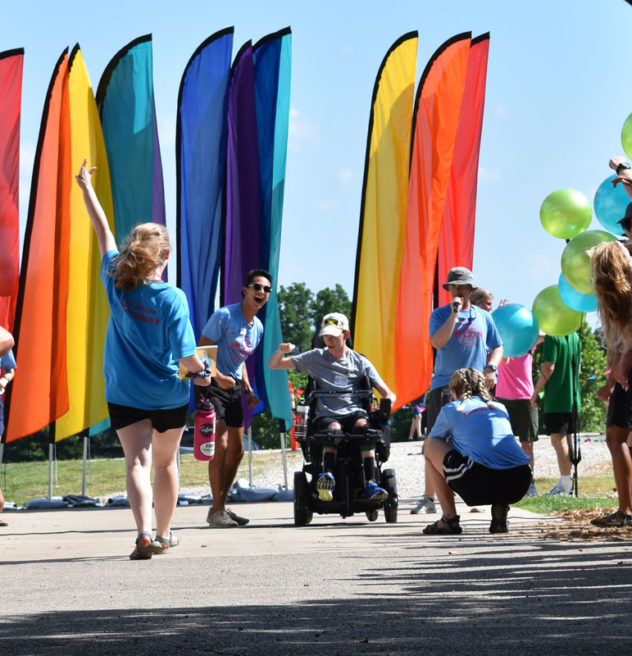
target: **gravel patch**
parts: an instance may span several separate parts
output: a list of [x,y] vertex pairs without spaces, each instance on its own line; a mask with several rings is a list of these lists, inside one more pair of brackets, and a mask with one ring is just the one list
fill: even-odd
[[[397,476],[398,492],[401,499],[408,499],[421,496],[424,486],[424,461],[421,452],[422,441],[409,441],[407,442],[396,442],[391,445],[391,454],[386,467],[395,469]],[[590,434],[580,436],[581,461],[578,467],[579,476],[590,473],[611,462],[610,455],[603,435]],[[556,478],[559,474],[555,453],[548,436],[541,436],[534,446],[535,470],[536,478],[545,477]],[[283,465],[281,451],[253,452],[253,461],[257,459],[259,453],[275,453],[278,457],[272,460],[264,472],[256,476],[253,481],[254,486],[260,488],[277,488],[284,483]],[[287,468],[288,486],[292,487],[293,473],[302,467],[302,452],[287,451]],[[183,492],[202,495],[209,494],[209,487],[200,488],[182,488]],[[242,474],[245,466],[247,473],[248,454],[246,453],[242,465]]]

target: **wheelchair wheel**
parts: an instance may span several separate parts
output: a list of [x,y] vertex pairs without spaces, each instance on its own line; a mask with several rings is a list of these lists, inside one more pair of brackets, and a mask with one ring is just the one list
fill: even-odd
[[371,510],[373,511],[368,511],[367,510],[366,515],[369,521],[373,522],[377,520],[379,516],[379,511],[377,510]]
[[387,523],[397,523],[398,503],[397,485],[396,478],[396,474],[394,469],[386,469],[382,475],[382,487],[388,492],[389,496],[384,505],[384,509],[385,519]]
[[293,492],[294,520],[295,526],[305,526],[311,522],[313,514],[312,510],[307,506],[308,490],[308,486],[305,472],[294,472],[294,488]]

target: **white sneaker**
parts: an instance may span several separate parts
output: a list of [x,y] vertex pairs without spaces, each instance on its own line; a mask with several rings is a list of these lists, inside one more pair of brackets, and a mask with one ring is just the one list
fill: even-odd
[[224,509],[217,511],[213,511],[211,507],[208,513],[207,517],[207,521],[210,527],[226,528],[230,527],[234,527],[238,526],[238,523],[232,519]]
[[410,511],[411,514],[428,513],[435,513],[436,511],[434,500],[427,496],[423,496],[415,508]]
[[568,496],[571,494],[571,490],[565,488],[559,483],[552,488],[548,494],[548,496]]

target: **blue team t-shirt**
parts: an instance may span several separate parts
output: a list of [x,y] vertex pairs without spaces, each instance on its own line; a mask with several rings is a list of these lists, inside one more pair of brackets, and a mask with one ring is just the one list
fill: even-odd
[[480,464],[493,469],[507,469],[529,463],[529,459],[515,439],[506,408],[502,404],[495,402],[488,406],[480,397],[474,396],[466,401],[463,408],[459,410],[463,404],[462,400],[453,401],[443,406],[428,437],[442,439],[451,438],[450,445],[463,455]]
[[113,259],[119,254],[114,249],[105,253],[102,262],[101,275],[110,307],[110,317],[105,340],[104,373],[106,384],[106,398],[107,402],[143,409],[168,409],[180,407],[189,403],[190,381],[180,381],[178,375],[178,360],[195,354],[196,342],[189,318],[188,304],[182,291],[166,283],[160,282],[141,284],[131,292],[114,288],[115,280],[107,273],[113,269]]
[[263,335],[263,325],[256,315],[250,325],[244,316],[240,302],[219,308],[212,315],[201,333],[214,342],[218,347],[216,364],[218,371],[237,380],[242,380],[242,366],[245,361],[257,347]]
[[[460,311],[453,333],[444,347],[436,351],[435,365],[430,390],[448,385],[452,374],[460,368],[473,368],[479,370],[483,370],[486,364],[488,352],[502,345],[502,341],[490,313],[472,305],[468,310]],[[429,334],[433,334],[445,323],[452,311],[451,305],[445,305],[434,310],[431,315],[429,323]]]

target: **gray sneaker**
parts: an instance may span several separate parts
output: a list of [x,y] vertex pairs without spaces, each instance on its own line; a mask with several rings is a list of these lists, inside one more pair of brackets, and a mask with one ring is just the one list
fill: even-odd
[[233,512],[230,508],[226,508],[225,510],[228,516],[240,526],[244,526],[249,523],[249,519],[240,516]]
[[553,487],[548,494],[548,496],[571,496],[571,489],[566,489],[559,483]]
[[411,514],[428,513],[435,513],[436,511],[434,500],[427,496],[423,496],[415,508],[410,511]]
[[530,497],[537,497],[539,496],[534,482],[532,481],[528,490],[525,496]]
[[225,528],[234,527],[238,526],[238,523],[232,519],[229,515],[226,510],[213,511],[211,507],[208,513],[207,517],[207,521],[210,527]]

